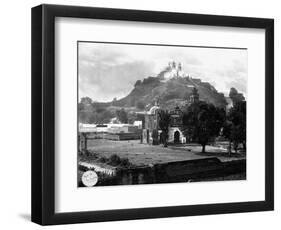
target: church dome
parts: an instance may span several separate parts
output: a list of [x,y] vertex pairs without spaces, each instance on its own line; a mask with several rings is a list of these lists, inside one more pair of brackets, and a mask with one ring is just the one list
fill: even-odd
[[160,108],[161,107],[154,105],[156,106],[152,106],[148,113],[148,114],[152,114],[155,115],[156,113]]

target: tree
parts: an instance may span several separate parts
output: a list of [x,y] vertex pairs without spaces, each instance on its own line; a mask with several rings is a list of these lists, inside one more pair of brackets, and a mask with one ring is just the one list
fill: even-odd
[[82,103],[84,105],[90,105],[94,102],[93,101],[90,97],[83,97],[80,99],[80,103]]
[[116,113],[116,115],[118,119],[121,123],[128,123],[128,117],[126,112],[123,107],[121,110],[117,110]]
[[138,121],[137,114],[135,112],[131,112],[127,114],[128,119],[128,123],[131,124],[133,124],[137,119]]
[[196,141],[202,145],[202,152],[205,153],[205,146],[209,143],[211,139],[219,135],[222,126],[225,119],[225,113],[224,109],[218,108],[211,104],[202,101],[198,101],[200,102],[193,103],[184,111],[183,118],[183,132],[187,139],[191,139]]
[[102,110],[98,113],[96,113],[95,122],[96,123],[101,124],[110,122],[111,118],[115,117],[114,116],[114,114],[110,111],[106,109]]
[[78,109],[79,113],[80,111],[92,109],[93,105],[93,102],[91,98],[89,97],[83,97],[80,100],[79,104],[78,102]]
[[159,120],[158,125],[159,123],[159,128],[160,128],[162,132],[161,136],[164,147],[167,147],[167,143],[169,127],[171,122],[171,116],[167,110],[160,110],[158,113]]
[[111,103],[114,107],[117,103],[117,99],[118,98],[114,97]]
[[235,88],[231,88],[229,94],[229,96],[233,102],[234,105],[237,103],[245,100],[245,98],[242,93],[239,93]]
[[91,98],[87,97],[82,97],[80,100],[79,104],[78,102],[78,112],[79,122],[86,123],[94,123],[95,119],[95,117],[94,110],[95,112],[93,101]]
[[[229,139],[230,143],[233,143],[233,146],[236,153],[237,153],[238,147],[241,142],[243,144],[243,148],[246,149],[246,101],[239,101],[241,102],[236,102],[233,107],[234,108],[231,108],[228,115],[227,116],[227,120],[224,127],[223,135],[227,138]],[[231,144],[229,148],[229,153],[231,153]]]

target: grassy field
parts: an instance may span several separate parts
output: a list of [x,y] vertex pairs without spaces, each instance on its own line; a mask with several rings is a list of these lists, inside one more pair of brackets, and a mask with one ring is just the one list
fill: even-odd
[[[128,158],[131,163],[137,166],[147,165],[151,164],[162,163],[177,161],[181,161],[206,158],[211,157],[216,157],[223,161],[228,161],[240,159],[245,159],[245,156],[241,155],[234,155],[230,158],[227,153],[221,149],[217,147],[210,146],[206,146],[206,153],[201,153],[201,146],[192,144],[193,145],[177,145],[179,146],[172,145],[165,148],[161,145],[155,145],[141,144],[139,140],[121,141],[114,141],[101,139],[88,140],[88,149],[93,153],[100,157],[104,157],[109,158],[111,155],[116,154],[122,158]],[[91,161],[91,156],[89,156],[87,160]]]

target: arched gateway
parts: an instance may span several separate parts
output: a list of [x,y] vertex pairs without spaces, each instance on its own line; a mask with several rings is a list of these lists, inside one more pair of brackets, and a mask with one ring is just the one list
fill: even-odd
[[175,144],[180,143],[180,132],[179,131],[175,131],[174,134],[174,142]]

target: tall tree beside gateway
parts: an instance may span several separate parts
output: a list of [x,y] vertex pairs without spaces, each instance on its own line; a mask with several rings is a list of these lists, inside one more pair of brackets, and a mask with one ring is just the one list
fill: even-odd
[[161,136],[164,146],[165,147],[167,147],[167,143],[169,128],[171,121],[171,116],[167,110],[161,110],[158,112],[159,120],[159,127],[161,130],[162,131]]
[[202,152],[205,153],[205,146],[215,137],[219,135],[220,131],[225,119],[225,113],[224,109],[218,108],[211,104],[201,101],[189,105],[184,112],[183,117],[183,132],[187,139],[195,141],[202,145]]

